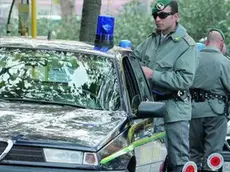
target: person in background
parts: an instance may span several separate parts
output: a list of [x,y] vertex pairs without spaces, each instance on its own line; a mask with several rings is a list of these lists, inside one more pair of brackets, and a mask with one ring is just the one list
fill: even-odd
[[199,52],[203,49],[205,48],[205,44],[199,42],[195,44],[197,45],[196,46]]
[[230,92],[230,60],[226,58],[223,54],[224,42],[225,38],[223,32],[218,29],[211,29],[208,33],[207,41],[206,42],[206,46],[200,53],[199,65],[197,70],[193,85],[191,89],[192,103],[192,119],[190,125],[190,133],[189,137],[190,143],[190,156],[191,160],[197,164],[199,171],[204,172],[209,172],[213,171],[210,166],[208,162],[209,157],[214,153],[221,154],[227,132],[227,119],[226,117],[227,113],[226,108],[228,99],[228,95]]
[[142,69],[146,76],[150,81],[155,101],[164,101],[166,104],[166,109],[164,121],[164,126],[166,133],[166,141],[168,153],[168,172],[181,172],[186,167],[189,160],[189,122],[191,119],[191,103],[189,89],[193,82],[195,76],[195,72],[198,65],[198,53],[195,42],[188,34],[183,26],[179,24],[178,3],[174,0],[157,0],[152,9],[152,14],[156,27],[156,31],[152,33],[150,37],[143,41],[134,51],[135,56],[140,60],[143,66]]

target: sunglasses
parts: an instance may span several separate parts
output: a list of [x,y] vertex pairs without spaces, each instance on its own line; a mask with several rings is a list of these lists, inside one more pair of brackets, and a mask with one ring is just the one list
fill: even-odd
[[155,20],[156,20],[157,17],[161,18],[159,19],[164,19],[171,15],[173,15],[173,13],[169,12],[170,13],[164,12],[159,12],[161,13],[156,13],[152,14]]

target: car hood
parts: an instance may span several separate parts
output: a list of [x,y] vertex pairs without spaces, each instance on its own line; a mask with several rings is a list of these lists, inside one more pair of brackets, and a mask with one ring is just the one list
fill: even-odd
[[28,140],[51,141],[68,143],[72,143],[84,146],[95,147],[112,137],[113,133],[123,124],[126,119],[126,113],[118,110],[118,112],[83,109],[67,106],[45,105],[30,104],[14,103],[0,103],[0,129],[1,133],[0,137],[6,139],[10,139],[13,137],[19,137]]

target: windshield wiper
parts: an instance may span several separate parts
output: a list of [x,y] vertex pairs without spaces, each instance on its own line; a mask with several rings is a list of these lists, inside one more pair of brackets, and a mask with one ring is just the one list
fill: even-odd
[[66,106],[70,106],[79,108],[86,109],[86,107],[84,106],[74,104],[68,103],[57,102],[53,102],[41,100],[27,99],[29,98],[23,99],[25,98],[2,98],[2,100],[13,101],[18,101],[23,102],[34,103],[45,104],[45,105],[49,104],[53,105]]

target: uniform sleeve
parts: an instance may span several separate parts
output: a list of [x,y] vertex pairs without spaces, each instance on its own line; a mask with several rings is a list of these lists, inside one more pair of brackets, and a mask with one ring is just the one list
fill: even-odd
[[226,91],[228,91],[230,94],[230,60],[225,57],[226,58],[224,62],[221,63],[221,74],[220,78],[224,87],[225,87]]
[[193,82],[198,64],[199,61],[197,49],[196,49],[195,45],[190,45],[186,51],[178,58],[174,66],[174,70],[172,71],[166,71],[162,72],[155,70],[154,69],[152,81],[156,84],[163,87],[167,88],[171,90],[187,90],[192,86]]
[[135,57],[139,60],[141,65],[146,66],[149,64],[146,64],[145,56],[145,52],[147,48],[148,44],[148,39],[145,40],[145,41],[138,45],[134,51],[134,53]]

